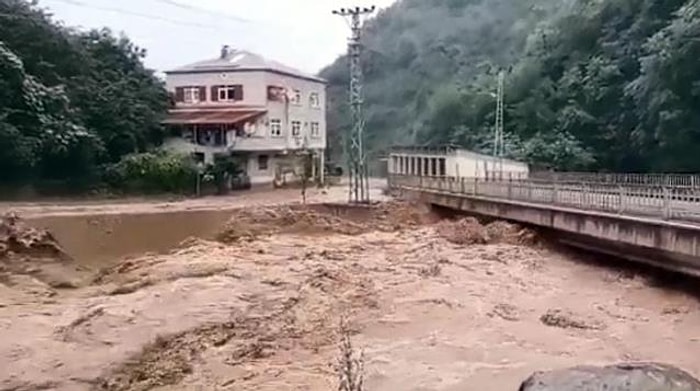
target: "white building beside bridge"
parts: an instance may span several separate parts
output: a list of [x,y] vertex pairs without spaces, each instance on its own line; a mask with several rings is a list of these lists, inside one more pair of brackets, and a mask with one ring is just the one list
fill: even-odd
[[394,147],[391,152],[388,159],[388,175],[401,175],[439,177],[463,177],[488,179],[492,178],[515,179],[523,179],[528,177],[530,171],[529,164],[509,159],[501,158],[452,147]]

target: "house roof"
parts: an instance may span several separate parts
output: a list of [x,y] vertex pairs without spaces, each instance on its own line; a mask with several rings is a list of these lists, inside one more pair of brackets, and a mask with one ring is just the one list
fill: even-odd
[[185,124],[235,124],[247,121],[260,116],[266,113],[265,108],[258,108],[249,106],[243,107],[229,107],[215,108],[211,107],[186,109],[176,109],[170,110],[164,124],[178,125]]
[[201,61],[186,65],[166,72],[166,74],[178,74],[216,72],[234,72],[257,71],[265,71],[322,83],[327,83],[324,79],[304,72],[273,60],[267,59],[260,55],[245,50],[233,49],[224,46],[219,57]]

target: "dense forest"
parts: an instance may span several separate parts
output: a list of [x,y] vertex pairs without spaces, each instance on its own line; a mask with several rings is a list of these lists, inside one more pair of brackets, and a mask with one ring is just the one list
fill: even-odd
[[[162,141],[164,130],[160,123],[168,109],[168,96],[161,81],[142,64],[146,51],[136,46],[124,36],[117,36],[108,30],[78,31],[60,24],[34,2],[19,0],[0,0],[0,184],[12,186],[56,182],[67,188],[87,188],[108,181],[117,182],[130,171],[154,171],[151,166],[160,165],[156,176],[165,181],[171,180],[162,176],[175,176],[174,180],[185,180],[182,163],[175,158],[150,155],[135,156],[131,154],[147,151]],[[144,178],[143,183],[156,183],[154,178]]]
[[[491,149],[498,71],[506,71],[505,100],[506,155],[567,170],[652,171],[700,171],[700,40],[700,0],[402,0],[367,22],[364,31],[365,104],[369,153],[375,157],[394,144],[454,144],[488,153]],[[347,59],[343,57],[320,73],[329,80],[329,133],[339,133],[347,129]],[[332,145],[337,154],[343,145]]]

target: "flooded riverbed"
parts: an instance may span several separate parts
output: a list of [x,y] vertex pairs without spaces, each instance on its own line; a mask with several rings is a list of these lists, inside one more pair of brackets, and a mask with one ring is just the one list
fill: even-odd
[[[52,287],[27,268],[23,273],[6,273],[0,285],[0,389],[36,390],[335,390],[332,364],[337,357],[338,323],[341,316],[348,318],[354,345],[364,351],[366,387],[368,391],[411,390],[514,390],[533,371],[574,365],[653,360],[678,365],[699,376],[700,364],[694,354],[700,346],[700,306],[695,296],[653,285],[646,276],[578,261],[575,256],[555,251],[539,242],[533,232],[508,225],[482,226],[473,220],[442,222],[424,207],[390,203],[365,213],[322,207],[259,206],[226,212],[229,223],[218,217],[210,223],[221,227],[206,235],[173,244],[171,250],[153,249],[153,253],[90,263],[88,254],[81,255],[78,266],[90,269],[70,290],[63,283]],[[157,231],[140,230],[140,234],[158,236]]]

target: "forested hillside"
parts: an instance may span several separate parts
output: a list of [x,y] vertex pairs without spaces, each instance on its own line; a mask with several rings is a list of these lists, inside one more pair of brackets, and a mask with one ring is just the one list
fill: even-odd
[[141,63],[146,51],[131,43],[127,38],[116,36],[107,30],[83,32],[76,31],[56,23],[37,6],[21,0],[0,0],[0,184],[18,184],[48,181],[64,181],[68,183],[90,183],[100,181],[108,164],[118,162],[123,155],[146,150],[149,146],[161,141],[163,130],[160,123],[168,107],[168,98],[161,82]]
[[[558,168],[627,171],[700,171],[700,77],[700,0],[403,0],[370,21],[365,28],[365,70],[368,146],[376,153],[393,144],[436,144],[453,143],[485,152],[491,149],[495,105],[496,73],[501,69],[507,71],[505,117],[508,156],[549,164]],[[341,58],[322,72],[329,81],[331,131],[342,132],[348,124],[346,100],[347,59]]]

